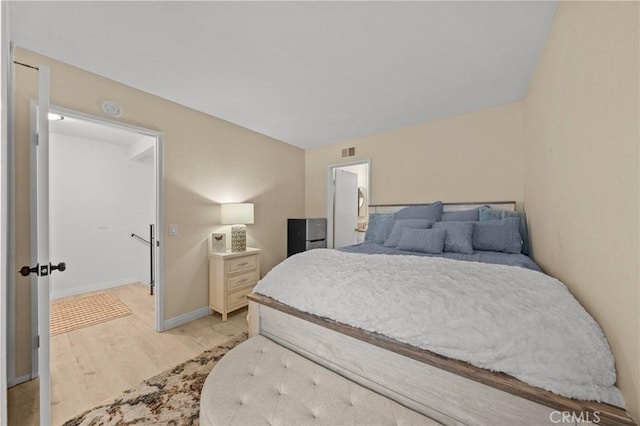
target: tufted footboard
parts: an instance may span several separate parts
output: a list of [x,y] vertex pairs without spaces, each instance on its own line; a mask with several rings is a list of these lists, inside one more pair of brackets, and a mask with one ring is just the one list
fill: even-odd
[[393,425],[434,425],[438,423],[387,398],[365,388],[261,336],[256,336],[236,347],[221,359],[205,382],[202,393],[200,411],[200,425],[260,425],[264,424],[293,425],[374,425],[378,424]]

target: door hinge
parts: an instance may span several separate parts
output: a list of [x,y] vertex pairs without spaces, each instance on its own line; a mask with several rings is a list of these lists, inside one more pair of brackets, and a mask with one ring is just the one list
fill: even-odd
[[35,145],[38,146],[39,146],[39,133],[36,133],[35,138]]
[[38,334],[35,338],[35,344],[36,348],[40,348],[40,337]]

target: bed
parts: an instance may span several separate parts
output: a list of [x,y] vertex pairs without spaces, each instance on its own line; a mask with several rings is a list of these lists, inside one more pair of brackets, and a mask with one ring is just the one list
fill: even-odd
[[[443,424],[495,425],[510,424],[577,424],[589,421],[598,424],[625,425],[636,424],[622,407],[625,403],[615,385],[613,358],[601,330],[562,284],[543,274],[527,255],[521,225],[526,223],[513,202],[448,204],[442,205],[436,221],[429,215],[434,204],[409,206],[370,206],[370,231],[365,242],[340,251],[324,250],[293,256],[264,277],[249,297],[250,335],[260,334],[370,389]],[[473,222],[473,251],[468,248],[469,222]],[[557,351],[541,349],[539,340]],[[465,231],[465,239],[448,239]],[[468,217],[478,211],[482,212],[478,219]],[[407,212],[419,213],[418,217],[406,217]],[[540,338],[541,329],[550,335]],[[517,281],[517,290],[510,290]]]

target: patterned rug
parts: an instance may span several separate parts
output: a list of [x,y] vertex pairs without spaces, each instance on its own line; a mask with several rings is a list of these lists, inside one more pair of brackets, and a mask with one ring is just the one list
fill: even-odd
[[218,346],[206,351],[194,358],[143,382],[138,386],[125,392],[110,402],[95,407],[64,423],[64,426],[131,425],[199,425],[199,411],[200,395],[205,379],[216,364],[228,351],[247,339],[247,334],[243,333]]
[[52,301],[50,315],[51,319],[50,328],[52,336],[64,333],[104,322],[131,314],[130,309],[119,299],[114,294],[106,292],[101,292],[86,296]]

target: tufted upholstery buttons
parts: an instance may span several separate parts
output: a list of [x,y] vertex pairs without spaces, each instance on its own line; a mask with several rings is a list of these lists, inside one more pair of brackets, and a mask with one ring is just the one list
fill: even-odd
[[351,425],[360,424],[385,425],[396,424],[404,426],[411,425],[436,425],[432,420],[363,387],[280,346],[261,336],[256,336],[239,345],[222,358],[205,381],[201,397],[200,418],[201,425],[246,425],[250,424],[289,425]]

